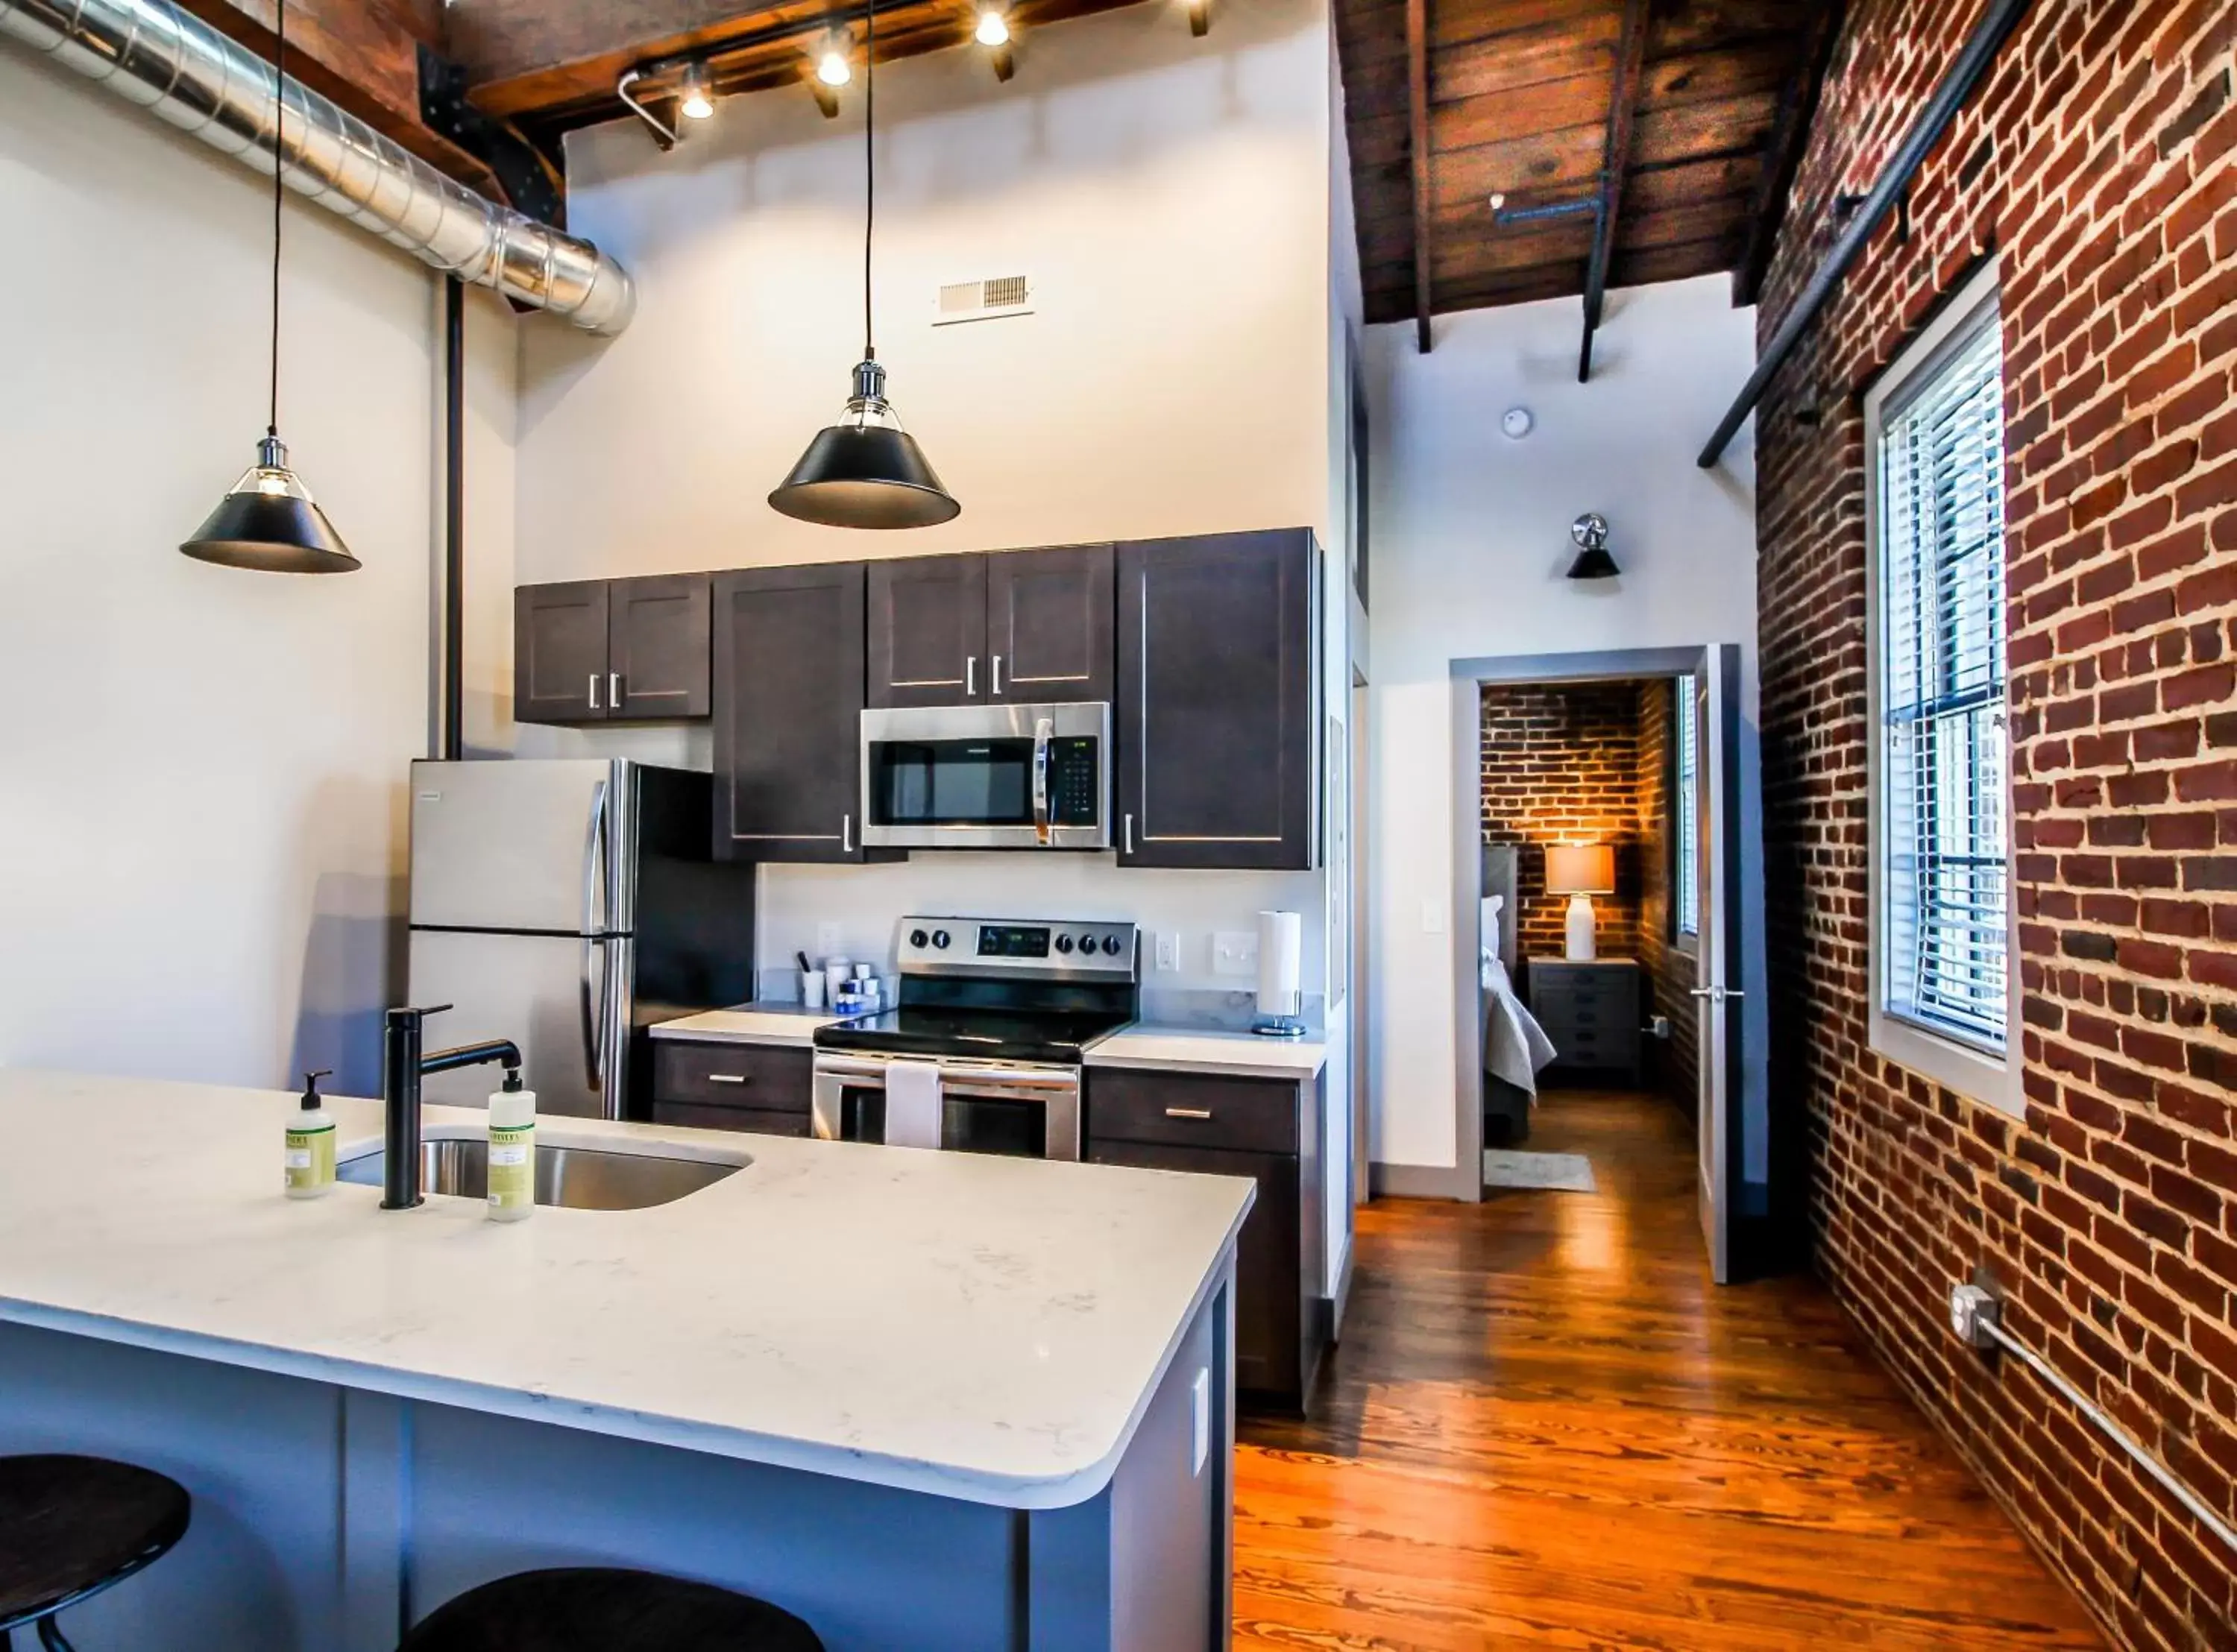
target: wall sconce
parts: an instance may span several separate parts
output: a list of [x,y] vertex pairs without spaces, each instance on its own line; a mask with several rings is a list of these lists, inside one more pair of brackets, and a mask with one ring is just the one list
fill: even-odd
[[1580,550],[1567,572],[1567,579],[1580,581],[1602,580],[1616,576],[1621,570],[1606,547],[1610,528],[1605,517],[1594,511],[1579,516],[1569,530]]

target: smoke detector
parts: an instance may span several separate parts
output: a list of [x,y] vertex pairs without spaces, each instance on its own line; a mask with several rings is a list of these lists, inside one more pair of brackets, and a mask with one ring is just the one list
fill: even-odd
[[934,326],[944,326],[1033,313],[1031,284],[1028,276],[1020,273],[944,284],[938,290]]

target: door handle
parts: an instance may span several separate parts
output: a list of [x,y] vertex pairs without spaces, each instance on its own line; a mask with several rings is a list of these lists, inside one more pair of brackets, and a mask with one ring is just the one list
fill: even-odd
[[1744,998],[1744,991],[1719,986],[1690,988],[1689,995],[1696,998],[1708,999],[1718,1003]]
[[967,697],[975,697],[977,691],[975,681],[976,655],[967,656],[966,689]]
[[842,852],[850,853],[854,851],[851,813],[842,815]]
[[609,694],[608,699],[609,708],[615,711],[622,710],[623,696],[620,673],[608,673]]
[[592,673],[588,677],[588,708],[593,711],[601,709],[599,697],[599,674]]
[[1003,692],[1001,677],[1002,657],[999,653],[992,655],[991,691],[993,697],[1000,697]]

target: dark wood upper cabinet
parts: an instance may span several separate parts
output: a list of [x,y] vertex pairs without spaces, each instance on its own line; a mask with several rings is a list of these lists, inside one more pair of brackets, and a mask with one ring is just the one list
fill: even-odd
[[986,556],[987,687],[991,698],[1014,702],[1109,701],[1112,697],[1116,661],[1114,548],[1107,543]]
[[635,578],[615,582],[610,590],[608,625],[609,716],[615,718],[698,718],[710,712],[711,578],[702,574]]
[[1310,869],[1316,852],[1316,549],[1308,530],[1288,530],[1127,543],[1118,547],[1117,832],[1121,865],[1289,870]]
[[716,852],[731,859],[802,862],[861,861],[859,800],[860,714],[864,704],[866,577],[861,563],[756,569],[717,575],[713,582]]
[[517,721],[567,723],[604,721],[609,702],[608,668],[609,581],[591,581],[522,587],[516,589],[514,717]]
[[868,568],[868,703],[876,708],[983,703],[988,696],[987,642],[987,556],[976,554],[951,554],[871,563]]
[[611,721],[696,718],[709,714],[709,576],[675,575],[521,587],[516,590],[515,721],[576,725]]

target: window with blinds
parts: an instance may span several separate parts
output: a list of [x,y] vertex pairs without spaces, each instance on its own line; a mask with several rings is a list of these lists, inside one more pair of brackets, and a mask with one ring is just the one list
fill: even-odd
[[1678,678],[1673,685],[1674,703],[1673,801],[1673,925],[1679,938],[1697,937],[1699,931],[1700,873],[1698,702],[1693,678]]
[[2005,660],[2003,365],[1996,312],[1993,304],[1945,344],[1941,359],[1914,377],[1882,412],[1877,457],[1879,757],[1882,1012],[1996,1054],[2008,1041],[2009,833]]

